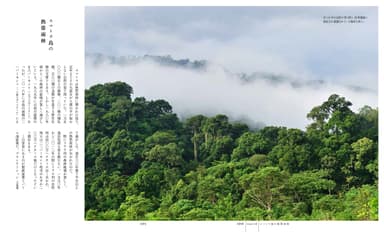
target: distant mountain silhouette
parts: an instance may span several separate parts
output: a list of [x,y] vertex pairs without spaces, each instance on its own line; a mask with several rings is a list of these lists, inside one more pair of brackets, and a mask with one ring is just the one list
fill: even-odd
[[[216,64],[211,63],[206,60],[174,59],[169,55],[161,56],[155,55],[133,56],[109,56],[99,53],[86,53],[85,57],[86,61],[96,66],[99,66],[103,64],[108,64],[122,66],[133,66],[144,62],[148,62],[167,67],[178,68],[201,72],[206,72],[209,65],[220,67],[228,76],[237,78],[245,84],[254,82],[255,81],[264,81],[269,84],[277,86],[283,84],[288,84],[294,88],[304,88],[304,87],[316,89],[322,88],[331,83],[324,80],[301,80],[289,77],[284,75],[265,72],[256,72],[248,74],[246,73],[233,73],[226,68]],[[363,87],[351,85],[344,85],[344,87],[356,92],[377,92],[371,89]]]

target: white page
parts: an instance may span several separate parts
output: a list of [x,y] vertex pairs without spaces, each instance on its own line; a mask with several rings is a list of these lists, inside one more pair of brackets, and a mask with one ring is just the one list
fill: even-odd
[[[255,41],[262,43],[274,39],[277,47],[275,52],[269,52],[272,44],[266,43],[267,49],[258,48],[258,58],[238,44],[252,44],[252,38],[239,39],[237,43],[227,43],[234,47],[225,48],[225,41],[227,34],[223,35],[223,41],[202,40],[187,49],[184,42],[189,40],[179,36],[188,36],[188,27],[184,31],[176,24],[174,31],[162,32],[147,30],[134,30],[140,31],[136,38],[129,38],[135,33],[119,31],[120,24],[116,23],[116,28],[111,28],[111,21],[104,22],[108,27],[95,31],[94,25],[102,25],[103,17],[115,19],[123,18],[118,11],[110,16],[103,14],[103,8],[96,9],[87,19],[90,6],[180,6],[209,6],[213,5],[246,6],[379,6],[379,1],[325,1],[309,3],[301,1],[228,1],[217,3],[213,1],[187,1],[182,3],[174,1],[84,1],[64,2],[42,1],[13,1],[7,4],[3,3],[1,8],[2,42],[2,74],[4,81],[2,87],[3,111],[1,115],[2,129],[1,137],[3,154],[1,160],[2,187],[1,196],[2,214],[2,230],[20,230],[27,229],[46,231],[54,230],[65,231],[73,229],[102,231],[107,230],[157,231],[202,230],[218,229],[225,231],[305,231],[309,229],[316,231],[345,229],[353,231],[370,230],[376,231],[382,223],[382,208],[379,203],[379,221],[356,221],[236,220],[219,220],[213,221],[185,220],[156,221],[141,219],[137,221],[85,221],[85,185],[84,100],[84,89],[96,84],[121,79],[124,72],[113,66],[100,71],[86,65],[85,54],[99,51],[119,57],[123,54],[141,56],[145,55],[145,45],[153,43],[153,47],[148,47],[149,55],[171,55],[174,61],[187,58],[193,60],[205,59],[216,62],[220,66],[233,73],[250,73],[254,71],[273,73],[287,73],[291,76],[305,76],[315,74],[324,77],[331,74],[311,69],[299,62],[308,61],[298,55],[289,56],[295,47],[283,49],[285,38],[273,37],[280,34],[269,30],[285,28],[272,19],[269,23],[278,25],[263,29],[265,33],[271,33],[271,39],[266,36],[262,39],[255,35]],[[78,122],[56,123],[16,123],[16,97],[16,68],[27,70],[29,66],[38,70],[41,65],[55,65],[56,72],[59,65],[62,72],[72,67],[74,74],[78,69]],[[31,136],[43,132],[43,140],[46,131],[50,131],[49,138],[57,142],[52,136],[57,136],[58,131],[68,142],[70,133],[78,134],[78,155],[76,164],[75,149],[71,156],[72,172],[68,172],[67,187],[62,180],[54,179],[55,189],[43,182],[40,190],[38,184],[34,186],[34,158],[30,156],[26,157],[25,189],[21,188],[21,175],[17,174],[20,163],[15,164],[17,149],[15,144],[16,132],[27,140],[29,131]],[[193,101],[187,98],[176,101],[180,96],[178,92],[173,90],[157,91],[158,87],[175,80],[171,77],[165,81],[142,82],[138,79],[128,79],[134,86],[135,97],[144,96],[148,99],[168,98],[176,113],[182,118],[181,113],[189,110],[197,114],[212,110],[211,114],[228,113],[232,108],[239,112],[245,109],[238,104],[228,105],[222,101],[213,101],[208,92],[202,88],[197,91],[200,95],[199,104],[193,107]],[[373,66],[357,60],[350,67],[351,73],[356,74],[354,81],[355,86],[372,86],[377,85],[373,95],[353,95],[353,103],[370,104],[376,100],[377,104],[372,107],[380,107],[382,102],[380,72],[380,68],[376,69],[376,79],[364,69]],[[296,116],[274,118],[274,108],[265,107],[263,112],[272,120],[265,124],[277,124],[280,120],[284,126],[295,127],[305,130],[305,124],[300,121],[293,120]],[[212,34],[221,33],[232,21],[223,19],[222,29],[208,24],[187,25],[193,30],[207,32],[211,26]],[[302,96],[311,103],[319,96],[323,96],[329,92],[320,93],[312,90],[296,95],[290,99],[298,100]],[[156,74],[162,74],[169,70],[143,66],[137,70],[129,71],[130,75],[145,70],[150,71],[142,77],[149,77]],[[240,88],[236,89],[245,93],[244,98],[233,95],[228,90],[226,101],[234,98],[240,101],[254,96],[251,91]],[[319,17],[319,33],[316,46],[326,38],[322,27],[335,25],[324,25],[323,20],[332,20]],[[92,74],[113,73],[114,77],[105,79],[89,80],[87,73]],[[296,42],[298,53],[308,55],[311,46],[304,43]],[[337,40],[343,49],[334,53],[336,57],[339,52],[348,51],[348,45],[353,52],[353,42]],[[218,74],[219,89],[237,88],[235,82],[222,83]],[[236,33],[242,36],[241,26],[236,28],[237,17],[235,13],[233,31],[228,33],[236,39]],[[119,52],[125,34],[128,41],[140,41],[144,44],[131,44]],[[192,82],[191,78],[201,77],[192,75],[184,80],[196,88],[209,82]],[[289,97],[271,100],[272,104],[283,102],[282,107],[289,107]],[[306,101],[295,105],[298,112],[305,111]],[[63,159],[65,153],[69,165],[69,149],[59,152],[59,159]],[[54,169],[54,173],[63,178],[64,166],[59,169]],[[148,17],[154,25],[168,25],[160,19],[156,21]],[[382,23],[382,9],[378,8],[378,26]],[[75,165],[78,165],[78,188],[75,183]],[[41,32],[48,32],[45,43],[41,42]],[[343,28],[346,37],[358,35]],[[230,59],[221,58],[225,52],[234,54]],[[254,59],[258,60],[259,70],[253,70]],[[372,44],[360,45],[361,49],[372,49]],[[382,66],[382,51],[379,52],[378,67]],[[267,95],[270,89],[267,87],[257,90]],[[70,101],[57,99],[62,107]],[[42,19],[46,20],[47,28],[42,31]],[[87,40],[87,33],[100,36]],[[237,59],[243,59],[241,64],[231,66]],[[379,152],[382,147],[381,133],[379,133]],[[382,189],[379,183],[379,202],[382,198]],[[235,119],[241,119],[245,112],[234,116]],[[38,76],[34,83],[37,89],[40,82]],[[364,75],[370,76],[368,81],[361,80]],[[379,168],[379,181],[381,184],[382,170]],[[63,165],[56,159],[53,163],[58,166]],[[184,69],[175,74],[188,74]],[[371,54],[365,57],[375,60],[375,56]],[[174,15],[174,19],[183,18],[183,15]],[[382,33],[380,26],[377,30],[379,38]],[[183,94],[192,93],[185,87]],[[369,37],[366,41],[375,41],[374,37]],[[45,158],[50,156],[43,153],[42,164]],[[323,64],[327,65],[326,59],[322,55]],[[49,40],[54,42],[50,51]],[[324,49],[335,46],[325,44]],[[324,44],[331,43],[333,39],[328,39]],[[112,38],[110,45],[106,42],[108,38]],[[160,46],[156,40],[163,42],[164,46]],[[371,32],[363,28],[362,33]],[[213,90],[214,95],[222,92]],[[275,61],[278,65],[270,68]],[[33,114],[29,113],[30,119],[33,120]],[[162,15],[168,17],[172,20],[172,15]],[[353,28],[352,23],[344,23]],[[258,121],[257,116],[250,121]],[[281,16],[287,13],[282,9]],[[322,49],[314,50],[320,54]],[[364,22],[355,24],[360,27]],[[284,56],[283,51],[287,51],[288,55]],[[60,120],[54,115],[54,121]],[[341,32],[334,28],[336,34]],[[35,180],[39,183],[38,174]],[[379,159],[379,167],[383,162]],[[19,188],[15,188],[18,180]],[[139,15],[136,20],[143,18]]]

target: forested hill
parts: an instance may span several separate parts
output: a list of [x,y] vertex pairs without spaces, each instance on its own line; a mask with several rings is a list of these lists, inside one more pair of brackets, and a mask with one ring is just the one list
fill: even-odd
[[131,99],[133,90],[127,83],[116,82],[92,86],[85,93],[85,159],[85,211],[87,220],[310,220],[378,220],[378,110],[367,106],[354,113],[350,108],[352,104],[342,96],[332,95],[319,106],[315,106],[306,116],[312,121],[305,131],[282,127],[268,126],[257,131],[251,131],[246,124],[229,122],[228,117],[222,114],[211,117],[196,115],[182,122],[172,111],[171,105],[165,100],[148,101],[143,97]]

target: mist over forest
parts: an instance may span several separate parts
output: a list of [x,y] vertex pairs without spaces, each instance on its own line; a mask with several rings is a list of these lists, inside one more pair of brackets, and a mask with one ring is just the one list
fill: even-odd
[[[205,60],[175,59],[170,56],[155,56],[151,55],[139,56],[109,56],[102,54],[86,54],[86,87],[99,83],[104,83],[114,81],[123,81],[129,83],[135,89],[133,96],[144,96],[148,99],[164,99],[170,102],[175,112],[183,119],[195,114],[202,114],[212,116],[218,114],[227,114],[232,121],[244,121],[254,128],[259,128],[266,125],[279,125],[304,129],[308,122],[305,118],[306,113],[315,105],[319,104],[330,95],[334,93],[347,97],[354,103],[352,109],[356,112],[366,104],[377,108],[377,90],[370,86],[364,86],[352,81],[332,81],[309,77],[297,77],[289,74],[258,71],[249,73],[241,72],[233,72],[224,66]],[[256,66],[254,70],[261,70]]]
[[[85,220],[378,220],[378,7],[272,7],[268,6],[242,7],[85,7]],[[351,23],[347,20],[337,23],[324,22],[324,16],[365,16],[363,22]]]

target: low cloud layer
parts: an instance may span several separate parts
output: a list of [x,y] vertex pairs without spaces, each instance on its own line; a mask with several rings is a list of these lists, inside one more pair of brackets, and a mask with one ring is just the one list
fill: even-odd
[[95,66],[90,62],[86,62],[86,88],[95,84],[116,81],[124,81],[134,88],[134,97],[143,96],[148,99],[165,99],[173,106],[174,111],[182,118],[198,114],[203,114],[211,116],[217,114],[226,114],[233,120],[244,120],[254,125],[260,124],[292,127],[304,129],[309,123],[305,116],[313,107],[322,103],[332,94],[336,93],[345,97],[353,103],[352,109],[356,111],[364,105],[377,106],[377,93],[370,91],[355,91],[345,86],[328,82],[319,88],[306,87],[294,88],[288,83],[284,83],[277,85],[261,80],[257,80],[246,84],[233,76],[228,75],[221,67],[212,65],[204,72],[197,72],[192,70],[162,66],[149,62],[142,62],[136,65],[122,66],[111,64],[102,64]]

